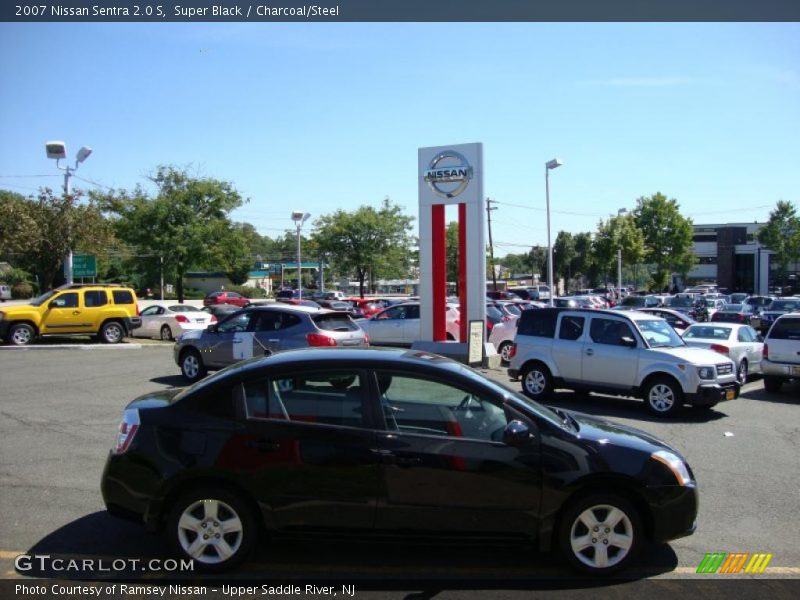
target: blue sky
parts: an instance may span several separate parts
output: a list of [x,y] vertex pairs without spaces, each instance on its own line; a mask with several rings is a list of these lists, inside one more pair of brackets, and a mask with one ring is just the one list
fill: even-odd
[[800,24],[440,24],[210,23],[133,24],[1,23],[0,32],[0,187],[28,194],[43,184],[58,189],[63,178],[44,152],[45,140],[64,140],[72,157],[81,145],[90,145],[95,153],[78,169],[74,187],[94,187],[78,177],[110,187],[131,189],[159,164],[189,166],[197,173],[230,181],[251,201],[233,215],[273,237],[291,227],[290,210],[301,209],[318,215],[391,199],[417,214],[417,147],[483,141],[486,193],[501,204],[493,216],[498,255],[546,243],[544,162],[557,156],[566,164],[551,175],[552,230],[593,231],[599,219],[635,205],[636,198],[660,191],[678,200],[684,213],[698,223],[764,221],[779,198],[800,204]]

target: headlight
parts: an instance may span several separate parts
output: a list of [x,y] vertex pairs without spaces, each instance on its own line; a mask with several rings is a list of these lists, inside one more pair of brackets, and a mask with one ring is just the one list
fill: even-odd
[[713,380],[715,377],[715,371],[714,367],[699,367],[698,370],[698,375],[700,379],[709,380]]
[[692,478],[685,462],[679,457],[673,453],[665,450],[661,450],[651,454],[651,458],[655,459],[668,467],[675,476],[679,484],[684,486],[692,482]]

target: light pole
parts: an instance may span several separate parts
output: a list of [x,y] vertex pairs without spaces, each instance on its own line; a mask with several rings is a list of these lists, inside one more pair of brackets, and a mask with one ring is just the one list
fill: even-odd
[[[617,292],[618,302],[621,301],[622,295],[622,250],[620,245],[617,252],[618,267],[617,282]],[[628,212],[626,208],[620,208],[618,211],[618,217],[622,217],[624,215]]]
[[301,211],[293,211],[291,218],[295,223],[297,230],[297,261],[298,283],[298,298],[302,299],[302,288],[301,265],[301,229],[306,220],[311,217],[310,213],[304,213]]
[[550,306],[554,306],[554,299],[555,289],[553,283],[553,250],[551,242],[550,209],[549,186],[549,171],[553,169],[557,168],[564,163],[558,159],[552,159],[546,163],[546,197],[547,219],[548,262],[548,287],[550,288],[549,301]]
[[[76,156],[75,166],[71,168],[69,165],[65,166],[60,166],[60,160],[66,160],[66,147],[64,142],[60,141],[50,141],[46,143],[46,150],[47,158],[56,160],[57,168],[65,171],[64,180],[64,190],[65,196],[70,196],[70,178],[74,171],[78,169],[79,164],[86,160],[92,152],[92,148],[85,146],[81,147]],[[65,259],[65,275],[67,284],[73,284],[73,256],[71,234],[70,230],[70,249]]]

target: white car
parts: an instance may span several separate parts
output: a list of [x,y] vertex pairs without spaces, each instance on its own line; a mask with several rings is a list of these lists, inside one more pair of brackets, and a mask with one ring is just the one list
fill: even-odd
[[708,320],[710,320],[714,313],[723,308],[727,302],[722,298],[710,298],[706,297],[706,306],[708,313]]
[[514,341],[517,329],[517,319],[503,321],[495,325],[492,329],[488,341],[493,344],[501,358],[503,365],[507,365],[510,361],[512,357],[512,350],[514,347]]
[[[377,313],[368,319],[359,321],[359,325],[368,335],[372,345],[392,345],[409,346],[421,338],[420,304],[416,302],[408,302],[389,307]],[[448,302],[447,307],[447,339],[456,341],[460,340],[460,332],[459,309],[457,305]]]
[[779,317],[771,327],[764,342],[762,371],[764,375],[764,387],[767,392],[772,393],[778,392],[784,382],[800,380],[800,312],[793,312]]
[[204,330],[212,323],[217,321],[216,317],[194,306],[179,304],[172,305],[152,305],[141,311],[142,327],[133,330],[130,336],[146,338],[159,338],[165,341],[169,341],[174,339],[184,332],[196,330]]
[[761,372],[761,366],[763,345],[761,336],[749,325],[710,322],[692,324],[683,332],[682,336],[687,345],[695,347],[706,348],[720,353],[730,358],[736,364],[737,374],[737,379],[741,385],[746,382],[748,374]]

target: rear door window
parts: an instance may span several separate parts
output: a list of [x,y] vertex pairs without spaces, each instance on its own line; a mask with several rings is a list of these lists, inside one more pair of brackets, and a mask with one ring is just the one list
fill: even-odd
[[105,290],[88,290],[84,292],[84,307],[88,308],[91,307],[98,307],[106,305],[108,302],[107,296]]
[[585,321],[584,317],[573,316],[567,315],[562,318],[559,334],[559,339],[568,340],[576,340],[582,336]]

